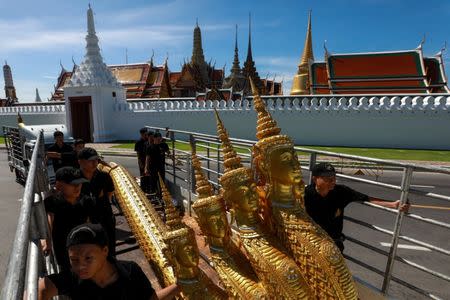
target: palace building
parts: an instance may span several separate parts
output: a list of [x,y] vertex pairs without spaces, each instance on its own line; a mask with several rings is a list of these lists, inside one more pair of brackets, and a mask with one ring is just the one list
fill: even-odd
[[424,57],[422,49],[422,42],[416,49],[401,51],[332,54],[325,47],[325,57],[323,62],[314,60],[312,46],[311,13],[309,17],[304,49],[297,73],[294,77],[291,91],[291,95],[313,94],[385,94],[410,93],[414,94],[449,93],[442,55],[442,51],[431,57]]
[[[251,94],[251,89],[247,78],[251,75],[263,95],[283,95],[282,83],[267,79],[260,79],[253,60],[251,42],[251,33],[249,29],[249,37],[247,58],[242,69],[239,65],[237,42],[237,36],[235,43],[235,52],[233,64],[230,75],[225,78],[225,69],[216,69],[214,65],[205,61],[202,43],[201,30],[197,22],[193,32],[193,47],[191,60],[183,63],[180,71],[171,71],[168,67],[167,58],[163,65],[154,65],[153,56],[148,62],[140,63],[111,65],[107,66],[126,90],[126,99],[195,97],[199,100],[209,100],[228,99],[237,100]],[[74,71],[78,66],[74,63],[73,70],[67,71],[61,64],[61,70],[50,101],[64,101],[64,88],[70,80]]]

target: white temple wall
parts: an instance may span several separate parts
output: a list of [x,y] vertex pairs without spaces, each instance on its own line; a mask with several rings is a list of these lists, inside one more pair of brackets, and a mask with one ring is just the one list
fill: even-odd
[[[284,133],[292,137],[296,144],[303,145],[393,148],[428,149],[450,149],[450,106],[448,97],[371,97],[342,97],[338,99],[329,96],[321,99],[312,97],[297,99],[293,97],[266,98],[268,108]],[[115,131],[119,140],[132,140],[138,138],[138,130],[146,125],[212,134],[216,135],[216,123],[212,107],[216,107],[231,136],[237,138],[255,140],[256,114],[247,101],[234,103],[222,101],[195,102],[191,101],[151,102],[132,102],[125,107],[116,108],[117,127]]]
[[[322,98],[309,97],[299,98],[289,97],[271,98],[265,97],[268,108],[284,133],[292,137],[296,144],[302,145],[395,148],[428,149],[443,149],[450,150],[450,96],[424,97],[395,96],[383,97],[348,97],[334,98],[329,96]],[[216,107],[231,136],[237,138],[255,140],[256,115],[248,100],[234,102],[216,101],[196,102],[192,100],[164,101],[142,101],[125,103],[111,100],[111,106],[104,110],[105,124],[104,132],[111,132],[111,140],[133,140],[138,138],[140,128],[146,125],[212,134],[216,135],[216,123],[212,107]],[[65,123],[64,112],[47,112],[39,110],[39,112],[29,113],[22,112],[26,124],[34,124]],[[0,108],[0,124],[15,125],[17,113],[6,112],[5,108]]]
[[2,127],[5,126],[17,127],[17,119],[18,113],[20,113],[25,123],[29,125],[50,124],[65,124],[65,105],[38,105],[34,106],[26,106],[4,107],[0,107],[0,135],[4,134],[1,130]]

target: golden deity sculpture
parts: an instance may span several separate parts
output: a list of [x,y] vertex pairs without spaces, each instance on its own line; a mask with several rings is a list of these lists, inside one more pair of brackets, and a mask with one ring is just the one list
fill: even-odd
[[316,298],[321,299],[358,299],[357,291],[350,272],[340,251],[325,231],[310,218],[303,207],[304,185],[302,179],[300,167],[292,140],[287,135],[280,135],[281,130],[266,108],[252,81],[250,79],[254,96],[254,107],[257,113],[257,135],[258,141],[253,148],[254,165],[260,188],[259,194],[264,198],[265,221],[288,250],[299,266]]
[[198,267],[199,259],[199,252],[195,238],[195,233],[190,227],[183,227],[166,233],[164,234],[164,241],[168,246],[166,254],[174,267],[174,271],[177,278],[177,282],[182,291],[184,299],[228,299],[228,295],[208,278]]
[[277,299],[311,299],[313,295],[300,269],[284,248],[279,241],[261,227],[259,223],[258,214],[258,196],[256,192],[256,186],[250,169],[243,167],[238,156],[230,143],[228,135],[216,111],[218,134],[222,142],[222,147],[224,155],[224,173],[220,179],[223,189],[223,195],[227,205],[231,206],[239,231],[239,238],[248,258],[257,275],[263,283],[270,296]]
[[163,237],[163,233],[166,229],[165,225],[162,221],[158,214],[151,205],[135,180],[125,168],[111,163],[111,166],[99,165],[99,169],[110,174],[113,180],[116,198],[131,229],[138,243],[146,258],[152,266],[154,271],[160,282],[164,286],[168,286],[176,282],[172,267],[165,254],[167,251],[167,246],[164,241]]
[[172,197],[165,184],[162,178],[158,174],[159,178],[159,181],[161,189],[162,197],[165,207],[164,206],[165,216],[165,223],[169,230],[173,230],[181,228],[183,225],[181,218],[178,211],[175,206],[174,206],[172,201]]
[[192,163],[195,172],[196,188],[198,197],[192,207],[196,214],[198,223],[203,233],[207,238],[212,257],[211,258],[215,269],[230,296],[234,299],[269,299],[267,292],[252,269],[248,260],[231,240],[231,229],[228,223],[223,198],[219,195],[214,195],[213,188],[204,175],[201,169],[201,162],[194,151],[192,154]]

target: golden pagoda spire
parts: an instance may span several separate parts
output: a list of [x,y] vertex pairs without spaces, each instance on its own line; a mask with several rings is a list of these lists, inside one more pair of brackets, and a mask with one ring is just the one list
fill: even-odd
[[296,75],[294,76],[293,83],[291,91],[291,95],[295,95],[308,94],[310,93],[309,88],[310,83],[309,74],[309,61],[314,59],[312,43],[311,17],[311,10],[309,13],[307,31],[303,52],[301,60],[298,66],[298,70]]
[[241,158],[239,157],[231,144],[227,131],[222,122],[216,109],[214,109],[217,122],[217,132],[220,139],[222,143],[222,148],[224,156],[224,173],[243,167],[241,163]]
[[164,200],[165,207],[166,225],[172,230],[179,229],[183,225],[178,211],[172,202],[172,197],[160,175],[159,176],[159,181],[161,189],[162,196],[163,202]]
[[255,111],[257,112],[257,117],[256,136],[259,140],[268,137],[278,135],[282,130],[277,126],[277,122],[273,119],[269,112],[267,111],[266,106],[260,96],[257,88],[254,83],[252,78],[250,76],[249,80],[251,85],[252,91],[254,97],[253,99]]
[[192,165],[194,169],[195,178],[196,184],[196,189],[198,196],[199,200],[201,198],[206,198],[214,195],[214,192],[212,186],[204,175],[201,168],[201,163],[199,159],[194,150],[192,150]]

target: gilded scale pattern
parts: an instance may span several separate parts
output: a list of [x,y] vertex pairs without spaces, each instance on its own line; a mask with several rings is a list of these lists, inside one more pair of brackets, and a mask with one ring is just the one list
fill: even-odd
[[110,173],[114,183],[116,198],[133,233],[137,241],[145,256],[152,266],[159,280],[167,286],[175,282],[175,277],[171,266],[165,254],[167,246],[164,241],[162,233],[165,227],[156,211],[149,204],[147,199],[133,177],[123,167],[115,165],[112,168],[107,166],[99,165],[100,170]]

